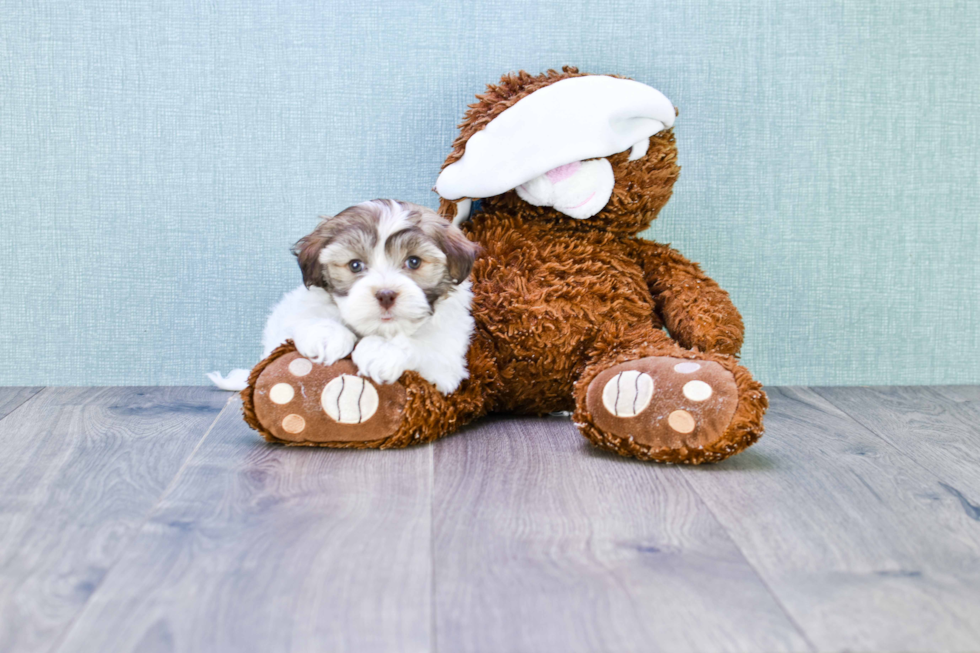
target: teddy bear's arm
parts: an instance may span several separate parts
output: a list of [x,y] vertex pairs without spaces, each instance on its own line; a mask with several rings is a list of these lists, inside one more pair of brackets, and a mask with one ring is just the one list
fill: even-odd
[[655,301],[656,310],[673,338],[685,348],[697,348],[704,351],[735,355],[739,352],[743,341],[744,328],[741,316],[731,301],[728,293],[702,271],[696,263],[691,262],[671,247],[650,241],[639,241],[645,278]]

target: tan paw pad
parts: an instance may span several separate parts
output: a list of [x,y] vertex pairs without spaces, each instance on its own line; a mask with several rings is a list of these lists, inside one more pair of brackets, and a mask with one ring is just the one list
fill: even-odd
[[691,433],[694,429],[696,425],[694,418],[687,410],[676,410],[671,412],[668,418],[668,423],[671,428],[676,431],[683,434]]
[[288,414],[282,421],[282,427],[287,433],[296,434],[300,433],[305,429],[306,423],[305,419],[301,416],[296,414]]

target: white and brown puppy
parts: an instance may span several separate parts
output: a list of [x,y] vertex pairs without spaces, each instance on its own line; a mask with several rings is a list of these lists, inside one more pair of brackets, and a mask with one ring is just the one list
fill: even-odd
[[414,204],[390,200],[374,200],[353,206],[324,221],[293,247],[305,284],[287,294],[272,312],[263,335],[264,356],[287,339],[293,339],[300,353],[316,362],[328,365],[350,354],[360,373],[379,383],[395,382],[405,370],[414,370],[444,393],[452,392],[467,375],[466,355],[474,325],[470,310],[472,296],[468,279],[478,247],[434,211]]
[[[284,296],[272,311],[263,334],[263,358],[286,340],[293,340],[300,354],[326,366],[351,354],[360,374],[380,383],[394,383],[405,370],[413,370],[448,395],[467,377],[466,356],[475,323],[470,312],[472,296],[469,277],[478,248],[450,223],[430,209],[410,203],[391,200],[374,200],[350,207],[332,217],[325,218],[311,234],[299,240],[293,248],[305,283]],[[211,377],[220,386],[229,380]]]

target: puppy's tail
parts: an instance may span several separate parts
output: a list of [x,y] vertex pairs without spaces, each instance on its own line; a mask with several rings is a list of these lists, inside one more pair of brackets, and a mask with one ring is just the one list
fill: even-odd
[[206,375],[219,389],[230,391],[240,391],[246,388],[250,371],[246,369],[234,369],[224,376],[219,372],[211,372]]

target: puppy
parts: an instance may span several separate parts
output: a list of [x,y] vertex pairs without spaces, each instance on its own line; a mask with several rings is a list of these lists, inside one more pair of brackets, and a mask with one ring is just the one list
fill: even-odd
[[[312,233],[298,241],[292,249],[302,271],[303,285],[286,294],[272,311],[263,334],[263,358],[286,340],[293,340],[299,352],[314,362],[329,365],[351,354],[360,374],[380,383],[393,383],[407,370],[416,371],[444,394],[452,393],[467,376],[466,355],[475,324],[470,312],[472,295],[468,278],[479,248],[450,223],[425,207],[393,200],[374,200],[350,207],[332,217],[325,218]],[[209,375],[218,386],[245,384],[232,380],[237,370],[224,379],[215,374]]]

